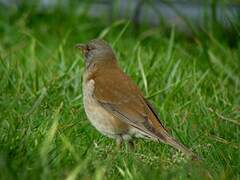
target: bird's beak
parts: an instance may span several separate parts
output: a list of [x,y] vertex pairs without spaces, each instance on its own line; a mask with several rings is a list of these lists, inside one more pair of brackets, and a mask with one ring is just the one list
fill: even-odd
[[87,45],[85,44],[76,44],[75,47],[76,48],[81,50],[84,56],[86,54],[88,50],[87,49]]

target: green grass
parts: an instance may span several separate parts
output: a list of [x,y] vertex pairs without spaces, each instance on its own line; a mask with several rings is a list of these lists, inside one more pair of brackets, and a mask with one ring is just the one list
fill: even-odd
[[[159,178],[172,179],[240,179],[240,77],[240,43],[239,36],[235,36],[234,47],[230,46],[228,41],[222,36],[218,36],[210,30],[203,34],[195,34],[192,40],[176,32],[175,29],[142,27],[136,35],[132,23],[125,21],[114,22],[112,26],[105,24],[101,20],[59,12],[39,13],[29,10],[23,10],[17,13],[14,9],[6,15],[1,10],[0,23],[0,179],[98,179],[155,179]],[[182,155],[166,145],[139,139],[135,141],[135,148],[132,152],[125,145],[121,150],[116,150],[114,141],[103,136],[91,126],[84,112],[82,100],[82,77],[84,66],[80,52],[73,48],[76,43],[84,42],[100,36],[113,45],[121,67],[137,83],[148,98],[155,106],[164,124],[174,136],[202,157],[202,162],[187,161]]]

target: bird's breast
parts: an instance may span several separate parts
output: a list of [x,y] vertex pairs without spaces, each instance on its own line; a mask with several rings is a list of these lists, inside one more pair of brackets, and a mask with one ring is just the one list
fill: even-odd
[[83,88],[83,98],[84,108],[87,116],[92,125],[99,131],[103,134],[109,137],[114,138],[119,134],[123,134],[127,132],[128,130],[128,125],[116,118],[102,107],[93,96],[94,94],[95,83],[93,79],[87,80],[84,77]]

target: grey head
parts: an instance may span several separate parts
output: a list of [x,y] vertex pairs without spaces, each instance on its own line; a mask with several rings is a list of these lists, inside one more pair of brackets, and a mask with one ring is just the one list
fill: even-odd
[[76,48],[81,49],[85,60],[86,66],[89,67],[92,63],[93,62],[103,62],[115,60],[115,56],[113,51],[110,45],[105,41],[101,39],[95,39],[83,44],[78,44],[77,43]]

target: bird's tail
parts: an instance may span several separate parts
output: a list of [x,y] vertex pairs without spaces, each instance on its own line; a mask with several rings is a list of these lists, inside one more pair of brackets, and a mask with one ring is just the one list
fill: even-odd
[[[164,130],[164,134],[163,132],[160,138],[159,136],[159,141],[164,142],[164,143],[169,145],[178,150],[179,150],[187,156],[191,158],[193,160],[197,160],[201,159],[188,148],[179,142],[171,136],[165,131]],[[162,138],[163,137],[165,138]]]

